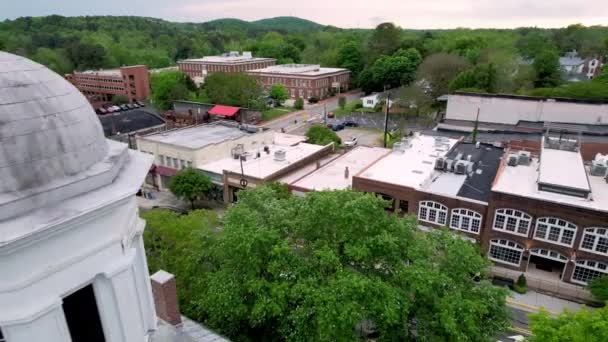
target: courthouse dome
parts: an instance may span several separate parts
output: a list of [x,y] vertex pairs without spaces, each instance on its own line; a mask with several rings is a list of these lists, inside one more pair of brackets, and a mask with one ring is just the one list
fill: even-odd
[[0,51],[0,193],[19,192],[56,183],[67,177],[74,176],[83,172],[104,159],[108,153],[108,144],[104,136],[99,120],[85,97],[70,83],[56,73],[41,65],[23,57]]

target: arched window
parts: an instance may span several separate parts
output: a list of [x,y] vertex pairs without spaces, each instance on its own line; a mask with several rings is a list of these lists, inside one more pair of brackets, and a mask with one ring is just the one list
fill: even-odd
[[568,258],[561,254],[555,251],[539,248],[534,248],[530,250],[530,254],[545,258],[562,262],[567,262]]
[[419,204],[419,210],[418,217],[420,221],[436,224],[443,225],[447,224],[447,207],[439,203],[431,201],[421,201]]
[[583,285],[587,285],[594,279],[605,274],[608,274],[608,265],[605,263],[589,260],[577,260],[572,277],[572,281]]
[[479,234],[481,226],[482,215],[475,211],[469,209],[463,208],[459,208],[451,210],[450,228],[467,232],[472,233]]
[[595,227],[585,229],[584,232],[580,247],[580,249],[590,252],[604,255],[608,255],[608,228]]
[[527,237],[532,220],[531,216],[524,212],[516,209],[503,208],[495,210],[495,216],[493,225],[493,229]]
[[523,254],[524,248],[519,244],[515,242],[508,240],[498,239],[494,239],[490,241],[489,259],[500,263],[504,263],[516,266],[520,266],[521,261]]
[[577,226],[570,222],[554,217],[543,217],[536,220],[536,226],[534,234],[534,239],[553,243],[570,247],[573,245],[576,234]]

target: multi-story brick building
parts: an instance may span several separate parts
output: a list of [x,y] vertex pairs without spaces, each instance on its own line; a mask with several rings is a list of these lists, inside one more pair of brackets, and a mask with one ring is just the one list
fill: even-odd
[[256,77],[262,86],[268,90],[273,84],[282,84],[287,88],[290,98],[302,98],[307,99],[313,97],[324,98],[335,92],[346,91],[349,89],[351,72],[347,69],[335,68],[323,68],[318,65],[294,64],[284,64],[248,71],[247,73]]
[[265,58],[253,57],[251,52],[244,52],[240,55],[239,52],[231,52],[217,56],[207,56],[202,58],[181,60],[177,62],[179,70],[186,74],[197,84],[202,84],[207,76],[213,73],[219,72],[230,73],[236,73],[245,72],[251,70],[265,68],[276,64],[276,59],[270,58]]
[[150,93],[150,87],[148,70],[145,65],[137,65],[135,66],[127,66],[116,69],[76,72],[65,75],[65,78],[77,87],[87,98],[91,104],[96,109],[112,101],[113,97],[118,96],[124,96],[129,102],[146,100]]

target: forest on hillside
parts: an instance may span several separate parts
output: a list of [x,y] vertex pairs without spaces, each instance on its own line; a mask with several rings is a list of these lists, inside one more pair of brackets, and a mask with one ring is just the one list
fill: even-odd
[[317,63],[323,66],[345,67],[351,70],[356,84],[368,92],[412,84],[418,78],[433,83],[433,78],[440,79],[442,85],[433,89],[434,95],[453,89],[475,89],[487,92],[528,93],[537,88],[552,88],[560,85],[557,57],[575,49],[581,57],[602,56],[608,55],[608,26],[587,27],[577,24],[558,29],[525,28],[511,29],[478,29],[416,30],[402,29],[389,23],[382,24],[374,29],[342,29],[330,26],[323,26],[300,18],[284,17],[250,22],[234,19],[224,19],[203,23],[175,23],[153,18],[100,16],[82,17],[65,17],[53,15],[44,17],[26,17],[0,22],[0,49],[26,56],[47,66],[61,74],[77,70],[117,67],[122,65],[145,64],[152,68],[168,67],[181,59],[216,54],[228,51],[252,51],[254,55],[277,58],[279,63]]

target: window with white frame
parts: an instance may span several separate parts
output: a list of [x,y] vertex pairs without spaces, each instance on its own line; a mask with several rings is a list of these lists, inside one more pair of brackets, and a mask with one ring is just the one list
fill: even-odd
[[530,250],[530,254],[549,259],[562,262],[567,262],[568,258],[563,255],[562,254],[552,250],[550,250],[539,248],[534,248]]
[[534,239],[553,243],[570,247],[573,245],[576,234],[577,226],[570,222],[554,217],[543,217],[536,220],[536,226],[534,234]]
[[604,255],[608,255],[608,228],[598,227],[584,229],[584,232],[580,247],[580,249],[590,252]]
[[521,261],[523,254],[524,248],[519,244],[515,242],[507,240],[499,239],[494,239],[490,241],[489,259],[497,262],[504,263],[516,266],[520,266]]
[[443,225],[447,224],[447,207],[439,203],[431,201],[421,201],[419,204],[419,210],[418,217],[420,221],[436,224]]
[[572,281],[583,285],[587,285],[594,279],[608,273],[608,264],[600,262],[589,260],[578,260],[575,265],[574,271],[572,277]]
[[528,236],[529,229],[532,221],[532,217],[524,212],[516,209],[501,208],[495,211],[495,216],[493,225],[493,229],[510,233],[523,236]]
[[458,208],[451,211],[450,228],[467,232],[472,233],[479,234],[481,226],[482,215],[475,211],[464,208]]

